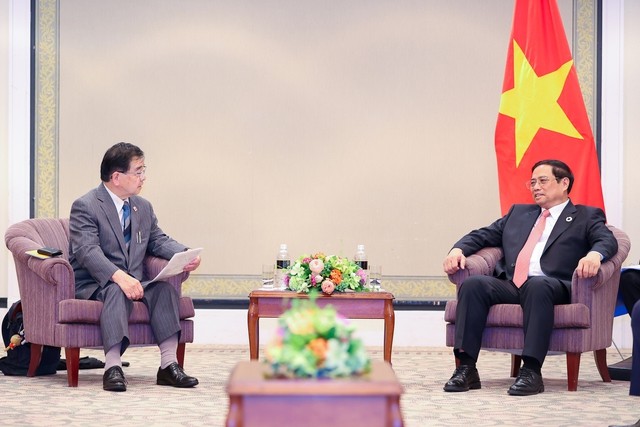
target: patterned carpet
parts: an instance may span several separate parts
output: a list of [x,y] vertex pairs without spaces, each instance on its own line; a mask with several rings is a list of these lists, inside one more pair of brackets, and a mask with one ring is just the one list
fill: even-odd
[[[509,354],[483,352],[478,365],[483,389],[464,393],[444,393],[441,388],[453,370],[453,360],[450,350],[445,348],[398,348],[393,353],[394,370],[406,390],[400,402],[405,424],[410,427],[433,426],[602,426],[633,423],[640,418],[640,398],[628,396],[628,382],[602,383],[590,354],[583,355],[577,392],[567,392],[564,356],[549,357],[543,369],[546,391],[540,395],[527,397],[510,397],[505,392],[512,382],[509,376]],[[79,426],[98,425],[121,426],[142,425],[165,426],[224,426],[228,403],[225,388],[228,374],[237,361],[249,359],[247,347],[191,345],[187,347],[185,366],[186,372],[199,378],[201,384],[194,389],[178,389],[154,385],[159,355],[154,347],[131,348],[123,358],[132,365],[124,370],[129,383],[126,393],[109,393],[101,390],[102,369],[80,371],[80,387],[73,389],[66,386],[66,371],[50,376],[32,378],[0,376],[0,405],[6,424],[53,426]],[[100,351],[82,350],[81,355],[103,359]],[[381,348],[370,348],[372,358],[382,359]],[[617,354],[610,354],[610,364],[618,360]]]

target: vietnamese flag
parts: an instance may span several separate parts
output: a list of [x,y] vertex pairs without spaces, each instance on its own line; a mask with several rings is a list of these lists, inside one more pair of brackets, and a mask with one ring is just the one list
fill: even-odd
[[570,196],[573,203],[604,208],[598,161],[593,135],[559,11],[555,0],[516,0],[514,16],[495,136],[501,208],[503,216],[514,203],[532,203],[532,196],[525,183],[530,179],[532,166],[539,160],[556,159],[565,162],[572,170],[575,180]]

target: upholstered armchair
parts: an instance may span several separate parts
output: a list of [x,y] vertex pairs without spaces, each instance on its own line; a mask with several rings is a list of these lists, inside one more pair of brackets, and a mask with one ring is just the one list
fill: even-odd
[[[15,263],[24,320],[25,337],[31,344],[31,357],[28,376],[34,376],[40,361],[42,346],[54,346],[64,348],[67,367],[68,383],[70,387],[78,387],[79,348],[103,348],[99,320],[102,307],[102,302],[75,299],[75,284],[73,270],[68,260],[69,240],[69,219],[27,219],[10,226],[5,235],[6,246],[12,253]],[[181,331],[177,356],[180,366],[184,364],[185,343],[193,341],[193,325],[194,307],[191,298],[181,296],[181,283],[188,278],[188,273],[183,273],[168,280],[177,290],[180,296],[179,307]],[[155,339],[149,324],[149,313],[143,302],[135,302],[129,321],[130,345],[155,345]],[[148,256],[145,260],[145,278],[153,278],[168,263],[164,259]],[[40,259],[25,253],[42,247],[60,248],[64,253],[60,257]]]
[[[607,367],[606,350],[612,342],[613,321],[620,275],[620,267],[630,251],[630,241],[626,233],[609,225],[617,240],[619,247],[616,255],[602,264],[599,273],[593,278],[581,279],[574,273],[571,292],[571,304],[557,305],[554,312],[554,326],[549,349],[550,354],[559,352],[566,353],[568,386],[569,392],[577,389],[581,353],[593,350],[596,365],[604,383],[611,381]],[[482,348],[486,349],[506,351],[512,353],[511,376],[516,377],[520,369],[521,353],[524,343],[522,307],[516,304],[500,304],[492,307],[489,312],[487,323],[482,340]],[[501,248],[485,248],[467,258],[466,268],[448,277],[458,288],[466,278],[472,275],[491,275],[502,254]],[[457,301],[448,301],[445,309],[446,333],[446,345],[453,348],[455,340],[455,325]]]

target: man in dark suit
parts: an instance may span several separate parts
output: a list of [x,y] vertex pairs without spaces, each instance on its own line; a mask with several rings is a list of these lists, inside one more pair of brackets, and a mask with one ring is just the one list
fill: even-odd
[[[103,305],[100,321],[105,357],[105,371],[103,377],[103,389],[110,391],[126,391],[126,381],[121,366],[121,356],[129,345],[128,332],[128,319],[134,300],[142,300],[149,310],[152,330],[160,349],[161,361],[157,376],[157,384],[179,387],[192,387],[198,384],[198,379],[186,375],[177,362],[177,352],[180,330],[177,292],[169,283],[160,281],[151,283],[143,288],[141,281],[143,277],[143,259],[147,253],[167,259],[187,248],[166,235],[159,227],[151,204],[138,195],[146,179],[145,172],[144,152],[134,145],[122,142],[109,148],[103,158],[100,171],[102,183],[73,203],[70,216],[70,261],[75,273],[77,298],[102,301]],[[185,271],[193,271],[199,266],[200,258],[198,257],[185,267]]]
[[617,253],[617,241],[605,224],[605,215],[601,209],[572,204],[568,196],[574,181],[570,168],[563,162],[555,160],[543,160],[533,165],[531,181],[527,183],[536,204],[526,205],[514,205],[507,214],[490,225],[471,232],[457,242],[444,260],[444,270],[448,275],[465,268],[465,258],[484,247],[502,247],[504,256],[498,263],[493,276],[471,276],[463,282],[458,291],[454,353],[460,364],[444,387],[446,392],[459,392],[480,388],[481,384],[476,365],[489,308],[495,304],[521,304],[524,314],[524,332],[523,365],[516,380],[507,392],[512,395],[533,395],[544,391],[541,368],[548,350],[554,319],[554,305],[569,303],[571,280],[575,270],[579,277],[591,277],[597,274],[602,261]]
[[[633,396],[640,396],[640,300],[636,301],[630,312],[631,318],[631,323],[633,339],[632,362],[630,386],[629,394]],[[633,424],[619,425],[611,425],[608,427],[640,427],[640,419]]]
[[[632,368],[630,386],[630,395],[640,396],[640,301],[637,301],[632,309],[631,322],[633,339],[632,364]],[[638,423],[640,423],[639,419]]]
[[626,309],[630,316],[631,316],[635,303],[640,300],[640,270],[632,269],[627,269],[621,273],[619,292],[620,296],[621,296]]

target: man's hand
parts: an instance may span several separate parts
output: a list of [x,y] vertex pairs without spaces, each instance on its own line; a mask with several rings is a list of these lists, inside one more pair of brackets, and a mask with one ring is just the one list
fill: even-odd
[[465,269],[466,258],[463,253],[461,249],[457,248],[453,248],[449,253],[444,260],[443,265],[444,271],[448,274],[452,274],[456,273],[459,269]]
[[601,256],[598,252],[592,251],[580,260],[576,269],[577,274],[579,278],[587,278],[595,276],[598,272],[601,264]]
[[200,256],[197,256],[196,258],[189,263],[184,267],[183,271],[188,272],[189,272],[193,271],[199,267],[201,260]]
[[139,281],[122,270],[117,270],[112,277],[113,282],[119,285],[122,290],[127,298],[131,300],[138,300],[142,298],[144,293],[143,287]]

